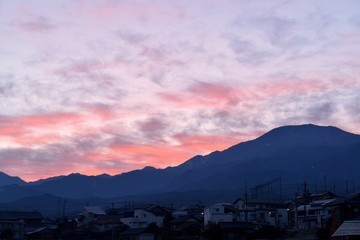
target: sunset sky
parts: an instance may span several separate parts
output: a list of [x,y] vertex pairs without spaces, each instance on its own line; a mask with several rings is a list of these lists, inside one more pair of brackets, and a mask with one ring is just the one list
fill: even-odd
[[112,175],[149,166],[161,168],[177,165],[198,154],[206,154],[216,150],[223,150],[237,143],[255,138],[275,127],[309,123],[335,126],[360,135],[360,1],[356,0],[200,0],[116,0],[56,0],[0,0],[0,171],[31,181],[47,177],[75,172],[91,175],[107,173]]

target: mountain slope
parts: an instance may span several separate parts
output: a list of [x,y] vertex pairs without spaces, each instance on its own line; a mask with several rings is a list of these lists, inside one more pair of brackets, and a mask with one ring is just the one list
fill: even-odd
[[346,132],[338,128],[330,126],[326,127],[309,124],[305,125],[293,126],[287,126],[276,128],[268,132],[254,140],[237,144],[222,152],[214,152],[206,156],[199,156],[186,162],[178,167],[188,168],[188,169],[201,167],[202,165],[215,164],[222,162],[240,161],[244,162],[257,157],[265,157],[290,148],[302,146],[318,146],[341,147],[353,144],[360,141],[360,136]]
[[[150,167],[113,176],[104,175],[96,176],[87,176],[79,174],[72,174],[28,184],[26,188],[35,192],[48,193],[58,196],[73,198],[96,197],[114,197],[130,195],[147,194],[176,191],[186,191],[203,189],[210,190],[238,189],[243,187],[245,181],[252,185],[258,184],[273,178],[282,177],[286,182],[297,183],[306,179],[311,180],[327,175],[337,179],[349,177],[360,180],[360,178],[354,169],[360,169],[359,154],[360,136],[346,132],[334,127],[325,127],[313,125],[301,125],[299,126],[287,126],[274,129],[254,140],[238,144],[223,151],[216,151],[205,156],[196,156],[181,165],[164,169],[157,169]],[[345,177],[344,173],[351,174]]]
[[2,172],[0,172],[0,186],[4,186],[12,184],[23,185],[25,184],[25,181],[24,181],[18,177],[16,177],[10,176]]

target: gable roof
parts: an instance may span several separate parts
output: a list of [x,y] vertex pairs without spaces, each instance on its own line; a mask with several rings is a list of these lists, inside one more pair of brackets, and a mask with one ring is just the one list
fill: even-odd
[[85,211],[86,212],[98,215],[104,215],[106,214],[104,210],[99,207],[84,207]]
[[332,236],[332,237],[345,236],[360,236],[360,221],[358,220],[354,220],[350,221],[344,221],[344,222],[335,232]]

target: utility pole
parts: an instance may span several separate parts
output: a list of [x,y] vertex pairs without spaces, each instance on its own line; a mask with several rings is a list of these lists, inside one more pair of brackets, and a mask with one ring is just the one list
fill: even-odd
[[355,194],[355,182],[354,178],[352,182],[353,184],[353,194]]
[[248,211],[247,204],[248,200],[247,191],[247,184],[245,181],[245,222],[249,221],[248,220]]
[[328,191],[327,190],[327,178],[325,174],[324,176],[324,192]]
[[307,211],[306,207],[308,203],[309,199],[309,193],[307,189],[307,185],[308,185],[305,179],[304,184],[303,194],[304,204],[304,221],[305,225],[307,228],[308,229],[310,228],[307,220]]
[[59,196],[58,201],[58,206],[57,213],[57,217],[60,218],[61,208],[61,199]]
[[283,199],[282,190],[282,181],[280,177],[280,184],[279,182],[280,186],[280,201],[284,200]]
[[294,220],[294,225],[298,230],[299,225],[298,227],[298,199],[299,193],[297,192],[295,193],[294,194],[294,201],[295,205]]
[[65,198],[63,201],[63,219],[65,217],[65,213],[66,207],[65,208],[67,201]]

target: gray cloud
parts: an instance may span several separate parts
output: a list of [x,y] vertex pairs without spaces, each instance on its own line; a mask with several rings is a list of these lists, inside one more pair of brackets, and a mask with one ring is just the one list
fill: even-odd
[[25,20],[20,20],[15,23],[15,25],[25,31],[35,32],[42,33],[48,33],[51,31],[52,31],[57,28],[56,24],[52,23],[48,18],[41,16],[39,16],[35,17],[35,16]]
[[255,66],[261,64],[265,62],[273,56],[273,55],[270,51],[262,50],[257,49],[257,48],[254,44],[249,41],[238,39],[233,38],[231,39],[230,40],[230,46],[231,48],[234,52],[236,56],[237,61],[245,65],[250,65]]
[[324,103],[320,103],[310,107],[307,109],[306,114],[304,117],[308,119],[310,122],[315,123],[322,122],[331,121],[331,120],[337,109],[335,104],[334,104],[330,102],[326,102]]
[[256,18],[253,22],[253,26],[263,31],[271,44],[276,46],[281,45],[288,40],[291,35],[296,22],[292,19],[281,18],[273,16],[269,16],[267,17],[262,17]]
[[163,143],[165,142],[163,138],[169,126],[167,122],[164,119],[164,117],[149,117],[151,118],[145,120],[138,123],[139,130],[144,134],[148,141],[151,141],[159,143],[159,142]]
[[136,46],[140,46],[145,43],[149,38],[150,40],[150,35],[148,35],[140,33],[135,33],[128,31],[119,31],[115,33],[116,35],[117,36],[121,38],[125,43]]
[[3,95],[5,97],[13,96],[14,92],[14,88],[15,84],[12,79],[14,77],[10,74],[5,74],[7,75],[0,75],[0,95]]

